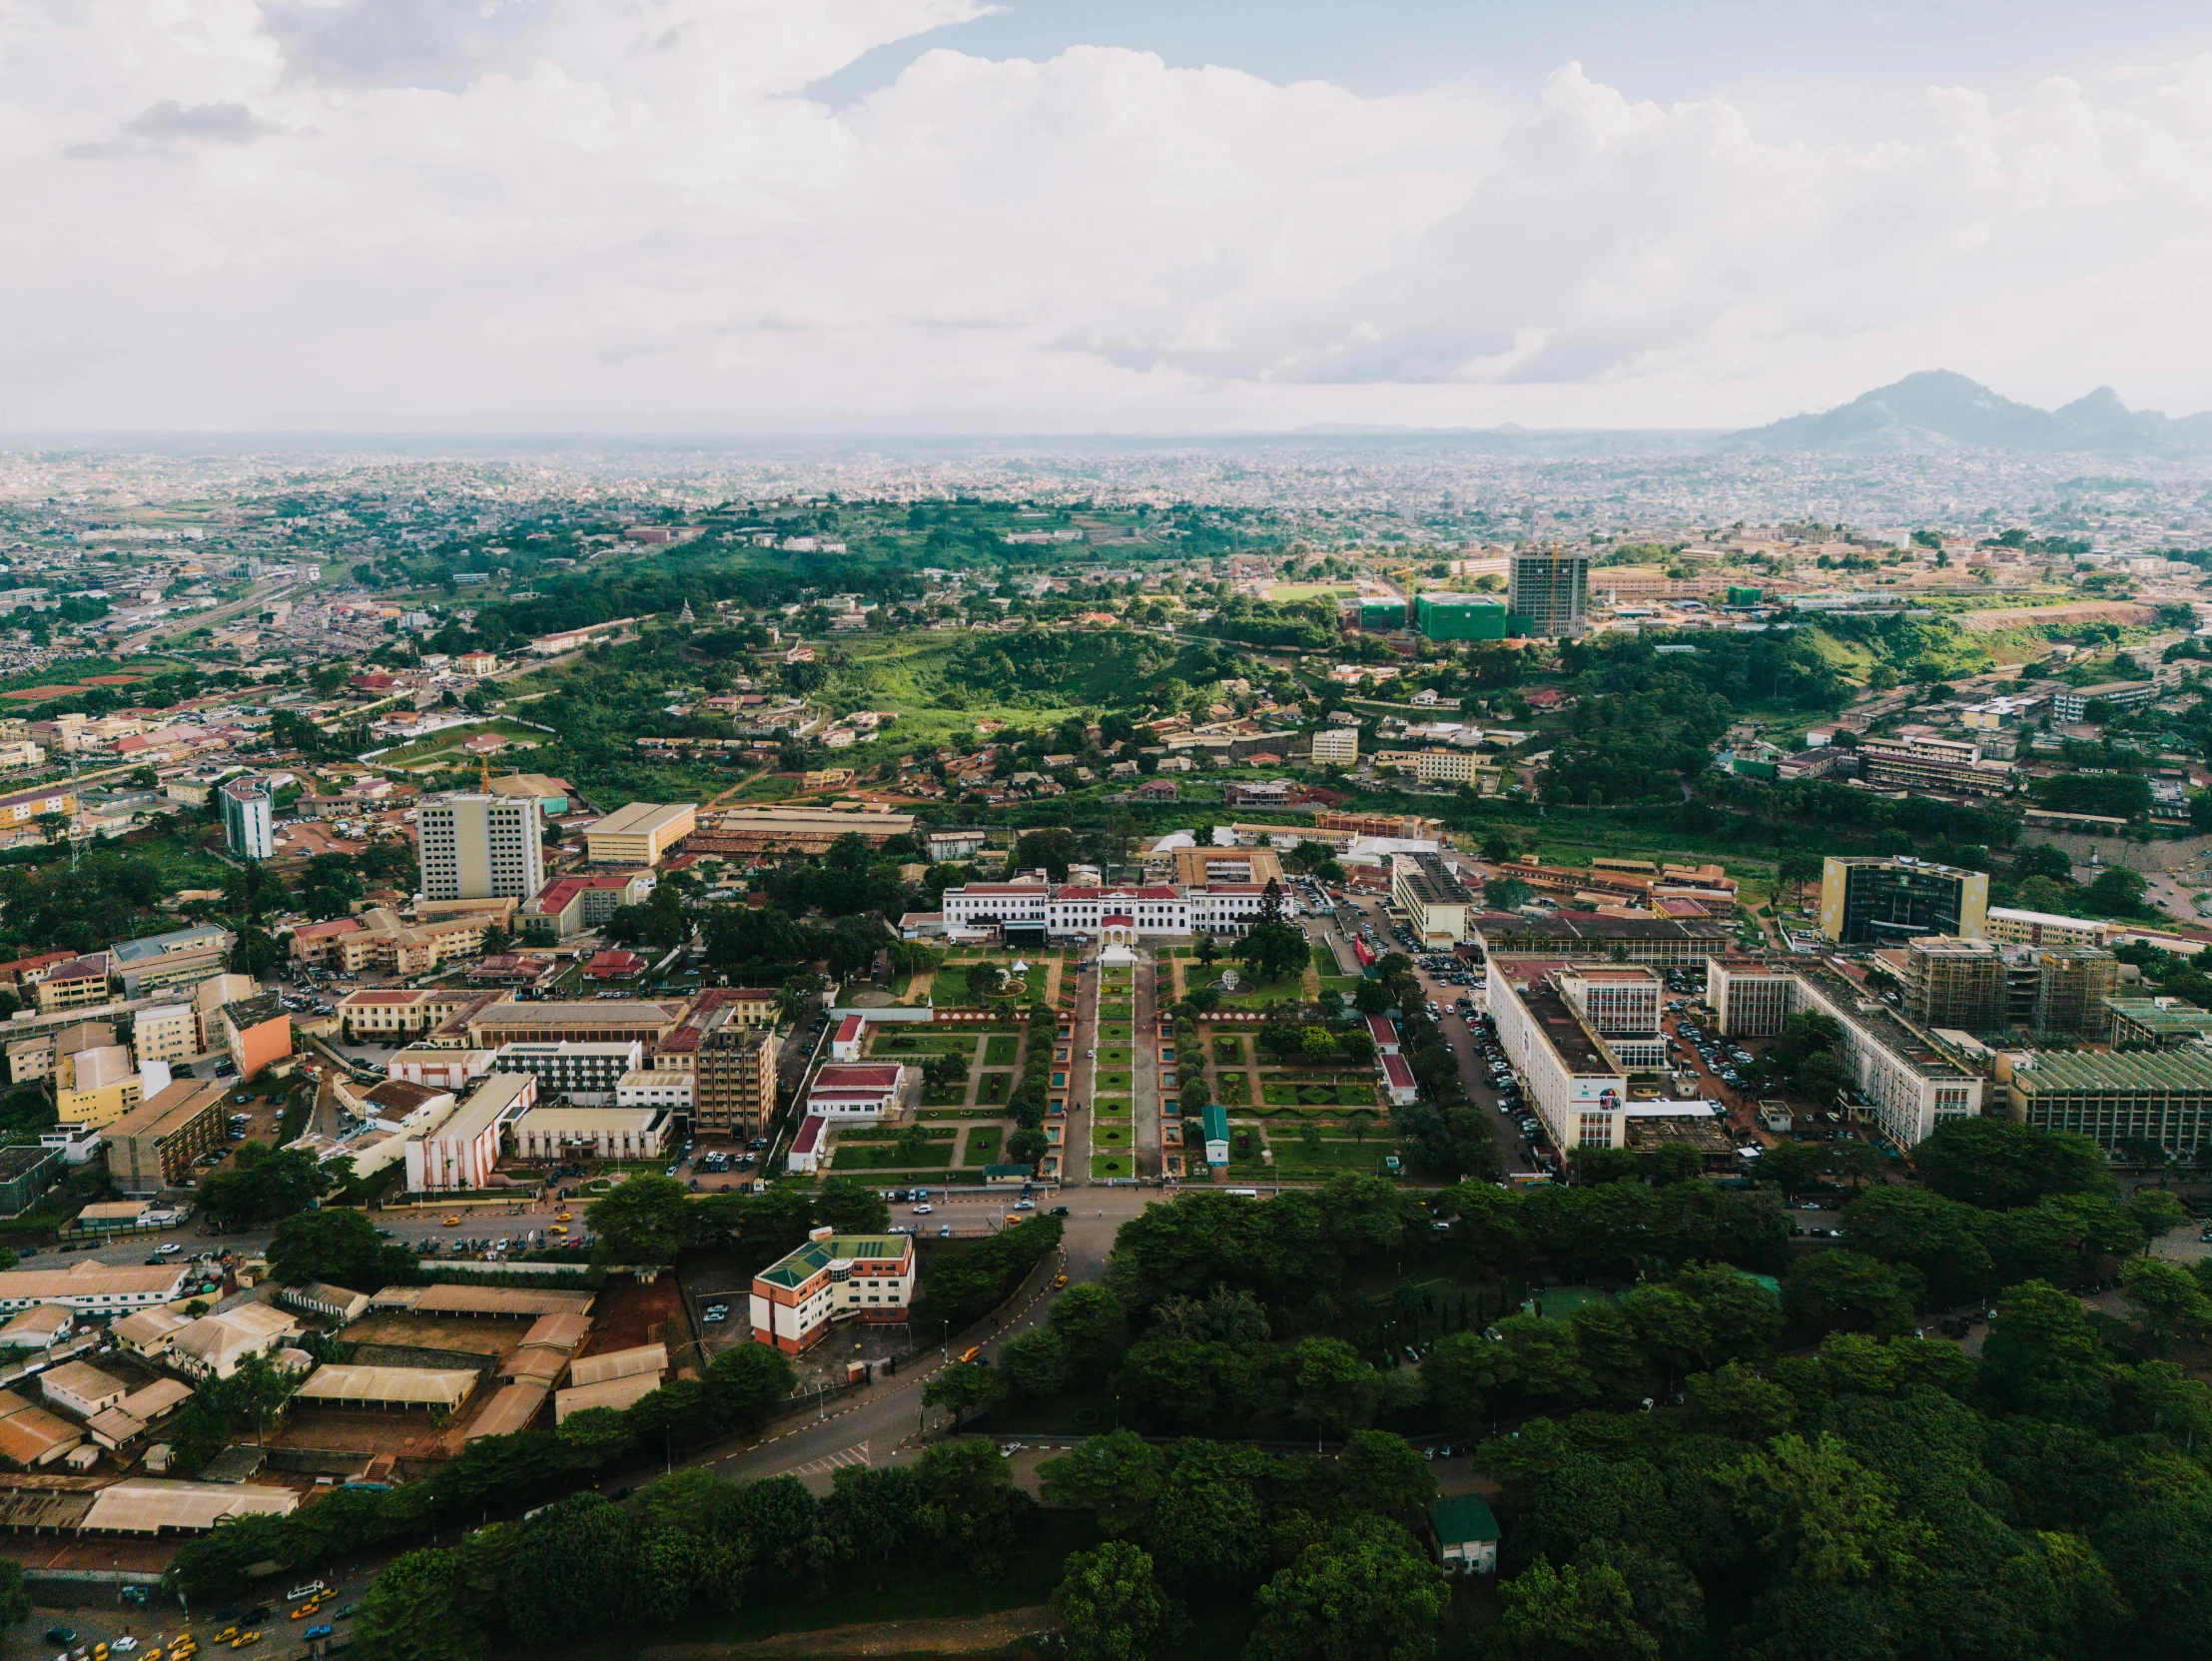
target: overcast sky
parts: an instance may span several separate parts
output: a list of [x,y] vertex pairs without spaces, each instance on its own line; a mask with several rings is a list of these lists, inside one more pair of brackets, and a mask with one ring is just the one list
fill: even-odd
[[2108,383],[2135,407],[2212,409],[2212,8],[2136,0],[1834,4],[1448,0],[0,0],[0,428],[1124,431],[1277,428],[1313,423],[1738,426],[1840,402],[1915,369],[1950,368],[2047,407]]

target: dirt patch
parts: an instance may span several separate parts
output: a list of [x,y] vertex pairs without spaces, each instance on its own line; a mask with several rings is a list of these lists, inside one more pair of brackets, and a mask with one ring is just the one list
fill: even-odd
[[95,686],[117,686],[134,684],[149,678],[141,674],[124,673],[92,677],[88,678],[87,684]]
[[578,1353],[580,1357],[657,1342],[666,1342],[672,1354],[687,1347],[689,1330],[681,1315],[681,1293],[676,1274],[666,1271],[647,1283],[628,1276],[610,1276],[593,1305],[594,1329]]
[[41,701],[84,693],[90,689],[87,685],[67,684],[19,688],[0,693],[0,697],[21,701]]
[[744,1644],[646,1646],[636,1653],[646,1661],[701,1661],[724,1657],[891,1657],[924,1654],[977,1654],[1004,1650],[1025,1638],[1057,1630],[1057,1618],[1048,1604],[956,1619],[902,1621],[834,1627],[816,1631],[787,1633]]
[[282,1428],[271,1439],[271,1446],[344,1452],[369,1458],[406,1456],[425,1458],[443,1457],[448,1452],[444,1435],[431,1424],[427,1414],[418,1410],[409,1414],[327,1407],[296,1403],[288,1409]]

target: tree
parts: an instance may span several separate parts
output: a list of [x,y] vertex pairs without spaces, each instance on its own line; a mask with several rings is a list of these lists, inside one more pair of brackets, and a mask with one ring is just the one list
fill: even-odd
[[332,1188],[335,1175],[308,1152],[290,1149],[275,1150],[251,1140],[240,1147],[229,1168],[203,1179],[200,1190],[200,1209],[216,1221],[231,1226],[267,1225],[307,1210]]
[[1388,990],[1379,979],[1365,978],[1354,988],[1353,1006],[1361,1016],[1380,1016],[1391,1006],[1391,998]]
[[1058,1394],[1066,1387],[1070,1377],[1070,1365],[1065,1342],[1049,1328],[1037,1328],[1012,1338],[1003,1343],[998,1359],[998,1369],[1015,1395],[1030,1397],[1050,1397]]
[[1455,1435],[1472,1435],[1486,1427],[1491,1399],[1498,1387],[1515,1377],[1512,1356],[1504,1344],[1475,1331],[1457,1331],[1438,1338],[1420,1371],[1429,1388],[1430,1398],[1444,1427]]
[[1494,877],[1484,885],[1484,902],[1487,909],[1500,912],[1512,912],[1527,904],[1534,897],[1534,891],[1527,882],[1515,877]]
[[1766,1558],[1800,1581],[1836,1586],[1914,1572],[1921,1554],[1935,1543],[1932,1531],[1917,1517],[1899,1513],[1890,1483],[1855,1460],[1842,1438],[1824,1432],[1813,1442],[1793,1433],[1773,1439],[1768,1448],[1716,1469],[1713,1478],[1754,1531]]
[[1074,1365],[1094,1369],[1107,1363],[1119,1352],[1125,1335],[1125,1310],[1119,1297],[1107,1287],[1094,1282],[1069,1286],[1051,1304],[1048,1319],[1050,1328],[1063,1339]]
[[1338,1461],[1337,1472],[1346,1500],[1356,1508],[1400,1523],[1410,1529],[1420,1528],[1437,1490],[1431,1464],[1401,1437],[1385,1431],[1366,1429],[1352,1433]]
[[593,1203],[586,1214],[587,1224],[597,1238],[593,1259],[599,1263],[645,1266],[672,1266],[680,1249],[691,1242],[695,1220],[695,1207],[683,1185],[674,1179],[648,1173],[634,1173],[602,1199]]
[[1978,1118],[1945,1121],[1912,1150],[1912,1163],[1930,1189],[1947,1199],[1985,1210],[2000,1210],[2029,1205],[2048,1195],[2107,1193],[2112,1185],[2107,1161],[2101,1149],[2088,1138],[2070,1133],[2045,1131],[2007,1120]]
[[1081,858],[1080,843],[1074,831],[1063,827],[1024,832],[1016,843],[1012,863],[1015,870],[1032,870],[1042,867],[1054,883],[1067,880],[1069,867]]
[[416,1255],[403,1247],[383,1245],[368,1215],[351,1209],[318,1210],[291,1214],[279,1222],[267,1253],[273,1276],[288,1286],[326,1280],[361,1291],[373,1292],[392,1280],[405,1278],[413,1269]]
[[833,1176],[826,1180],[814,1199],[814,1215],[820,1223],[844,1235],[878,1234],[890,1227],[889,1208],[877,1192],[851,1177]]
[[756,1427],[789,1398],[797,1378],[791,1360],[779,1350],[766,1344],[743,1344],[724,1351],[707,1368],[703,1379],[705,1404],[712,1417],[721,1425],[740,1430]]
[[2212,1302],[2194,1275],[2179,1265],[2154,1256],[2132,1259],[2122,1271],[2122,1286],[2147,1348],[2161,1353],[2179,1338],[2199,1336],[2212,1324]]
[[[1896,1271],[1872,1257],[1850,1250],[1827,1250],[1805,1257],[1794,1265],[1784,1286],[1784,1308],[1794,1326],[1807,1333],[1818,1334],[1836,1330],[1897,1334],[1912,1328],[1912,1291]],[[1917,1283],[1917,1272],[1908,1268],[1904,1270]]]
[[1295,1384],[1297,1391],[1297,1411],[1325,1432],[1342,1433],[1371,1416],[1379,1390],[1379,1378],[1348,1343],[1336,1338],[1316,1336],[1301,1340],[1295,1352]]
[[1132,1430],[1119,1430],[1084,1440],[1068,1455],[1043,1462],[1038,1471],[1046,1500],[1059,1507],[1095,1510],[1101,1531],[1112,1538],[1140,1533],[1147,1524],[1164,1482],[1165,1454]]
[[0,1626],[19,1624],[31,1617],[32,1603],[23,1583],[22,1565],[12,1560],[0,1560],[5,1566],[0,1568]]
[[1254,1596],[1259,1618],[1243,1653],[1245,1661],[1425,1661],[1432,1653],[1449,1596],[1433,1566],[1399,1527],[1376,1519],[1357,1519],[1323,1542],[1308,1546]]
[[1151,1556],[1126,1541],[1108,1541],[1092,1550],[1075,1552],[1066,1561],[1064,1577],[1051,1598],[1060,1621],[1062,1646],[1072,1661],[1144,1661],[1179,1625],[1173,1605],[1156,1583]]
[[994,1404],[1006,1393],[1006,1381],[998,1370],[971,1362],[956,1362],[940,1369],[924,1386],[923,1399],[925,1405],[943,1407],[952,1414],[956,1426],[972,1413]]
[[1657,1658],[1661,1645],[1635,1618],[1634,1598],[1624,1577],[1609,1565],[1600,1564],[1585,1571],[1571,1563],[1558,1570],[1541,1554],[1526,1570],[1500,1587],[1503,1631],[1511,1641],[1511,1654],[1521,1661],[1624,1661],[1628,1658]]
[[355,1636],[366,1654],[377,1661],[478,1661],[486,1652],[485,1636],[463,1595],[460,1550],[448,1548],[410,1551],[399,1556],[378,1573],[364,1596]]

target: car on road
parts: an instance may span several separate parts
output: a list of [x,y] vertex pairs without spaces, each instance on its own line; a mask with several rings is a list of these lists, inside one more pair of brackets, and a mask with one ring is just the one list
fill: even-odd
[[1056,1217],[1067,1217],[1071,1215],[1069,1207],[1064,1205],[1051,1208],[1049,1215]]
[[459,1226],[461,1220],[456,1216],[447,1216],[442,1221],[442,1226],[450,1228]]
[[934,1215],[934,1208],[926,1203],[914,1207],[911,1215],[920,1216],[927,1216]]
[[708,1306],[702,1310],[701,1317],[703,1322],[712,1323],[723,1321],[728,1317],[728,1305],[716,1303]]
[[958,1357],[959,1363],[973,1363],[981,1354],[980,1346],[971,1346]]

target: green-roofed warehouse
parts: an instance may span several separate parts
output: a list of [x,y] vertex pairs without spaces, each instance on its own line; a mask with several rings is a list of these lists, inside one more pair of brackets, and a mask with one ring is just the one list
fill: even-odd
[[1441,1565],[1447,1574],[1475,1575],[1495,1572],[1500,1529],[1484,1497],[1478,1493],[1438,1496],[1429,1507],[1429,1523]]
[[1229,1155],[1229,1128],[1225,1110],[1219,1103],[1208,1103],[1202,1111],[1201,1118],[1208,1166],[1226,1167]]
[[2027,1053],[2011,1065],[2007,1087],[2010,1118],[2042,1130],[2071,1132],[2091,1138],[2109,1152],[2128,1142],[2159,1146],[2170,1157],[2189,1159],[2201,1145],[2212,1122],[2212,1053],[2194,1048],[2122,1053]]

